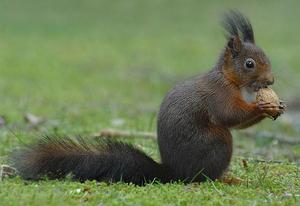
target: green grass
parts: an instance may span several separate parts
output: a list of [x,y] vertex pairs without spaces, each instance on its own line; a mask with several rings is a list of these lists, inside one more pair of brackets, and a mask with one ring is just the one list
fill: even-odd
[[[246,2],[234,1],[219,2],[215,1],[162,1],[157,0],[147,1],[95,1],[66,0],[44,1],[30,0],[26,1],[0,0],[0,91],[1,95],[0,114],[6,116],[8,124],[4,127],[0,127],[0,163],[7,163],[7,156],[12,149],[34,140],[44,134],[73,135],[87,136],[108,127],[144,131],[155,131],[155,116],[164,95],[174,83],[209,69],[214,63],[225,43],[222,30],[219,25],[220,15],[228,8],[238,8],[249,16],[254,26],[257,42],[266,52],[270,58],[277,78],[274,87],[282,99],[290,100],[296,97],[300,88],[299,49],[299,1],[250,1]],[[0,205],[161,205],[300,205],[300,146],[281,144],[274,140],[261,139],[257,137],[247,138],[240,133],[234,132],[235,149],[231,169],[232,174],[245,180],[241,186],[230,186],[215,182],[184,185],[180,183],[165,184],[151,184],[144,187],[138,187],[121,183],[111,185],[93,182],[79,183],[68,180],[54,181],[26,182],[18,178],[6,179],[0,183]],[[300,129],[300,121],[292,115],[286,115],[275,121],[267,120],[253,128],[258,131],[263,130],[299,137]],[[156,141],[136,138],[123,140],[136,144],[149,154],[159,160]],[[36,130],[29,127],[23,120],[25,113],[31,113],[49,120]],[[282,163],[257,163],[256,159],[279,160]],[[242,166],[243,158],[248,159],[248,169]],[[122,120],[122,125],[114,124],[115,120]]]

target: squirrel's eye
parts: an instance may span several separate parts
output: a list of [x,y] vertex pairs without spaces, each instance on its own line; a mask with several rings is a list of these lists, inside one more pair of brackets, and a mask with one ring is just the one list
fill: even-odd
[[249,58],[247,59],[246,60],[244,64],[245,68],[250,69],[254,68],[255,64],[255,61],[253,59]]

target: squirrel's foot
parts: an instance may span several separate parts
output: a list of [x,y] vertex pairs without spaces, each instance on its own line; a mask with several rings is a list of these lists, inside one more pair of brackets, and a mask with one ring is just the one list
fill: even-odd
[[14,168],[8,165],[0,165],[0,180],[2,180],[7,177],[13,177],[17,175],[17,170]]

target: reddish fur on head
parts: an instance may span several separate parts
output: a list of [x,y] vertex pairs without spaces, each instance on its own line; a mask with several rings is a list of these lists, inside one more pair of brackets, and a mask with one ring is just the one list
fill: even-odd
[[[240,88],[245,87],[250,87],[256,91],[261,88],[266,87],[274,82],[274,78],[272,73],[270,61],[263,51],[263,50],[256,46],[254,39],[254,34],[249,20],[238,12],[230,12],[225,18],[224,22],[224,26],[228,34],[228,40],[223,58],[224,62],[223,71],[227,79],[233,84]],[[252,62],[253,67],[248,67],[251,62]]]

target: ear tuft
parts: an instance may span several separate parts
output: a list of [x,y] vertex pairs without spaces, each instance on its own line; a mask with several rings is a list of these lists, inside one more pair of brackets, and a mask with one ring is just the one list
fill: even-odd
[[244,16],[241,12],[234,10],[232,10],[225,14],[223,18],[222,24],[227,34],[227,37],[235,36],[239,36],[241,40],[243,40],[245,42],[250,42],[254,44],[255,44],[254,36],[254,32],[253,31],[252,26],[248,18]]

